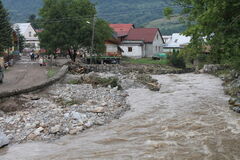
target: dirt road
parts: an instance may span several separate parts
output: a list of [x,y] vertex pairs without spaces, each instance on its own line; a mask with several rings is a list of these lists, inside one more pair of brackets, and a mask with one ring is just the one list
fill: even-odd
[[45,67],[40,67],[37,62],[32,62],[29,57],[22,57],[20,61],[18,61],[15,65],[5,72],[5,76],[2,84],[0,84],[0,92],[13,90],[25,88],[29,86],[35,85],[47,80],[47,71]]

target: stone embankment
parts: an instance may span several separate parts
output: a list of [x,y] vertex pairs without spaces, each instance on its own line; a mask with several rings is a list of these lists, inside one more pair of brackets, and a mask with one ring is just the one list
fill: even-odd
[[133,72],[136,72],[142,74],[158,74],[156,75],[163,74],[176,74],[193,72],[195,70],[190,68],[184,69],[179,69],[168,66],[156,65],[150,65],[132,64],[104,64],[100,65],[94,64],[91,65],[87,64],[73,64],[75,65],[70,65],[69,69],[72,70],[76,71],[77,69],[80,73],[99,72],[106,72],[126,74]]
[[224,82],[223,84],[224,86],[224,90],[226,94],[231,96],[229,103],[231,106],[230,108],[234,111],[240,113],[240,73],[234,70],[230,70],[226,67],[225,66],[217,65],[209,64],[211,65],[205,65],[201,72],[205,73],[209,73],[214,74],[221,78]]
[[[47,89],[38,93],[25,94],[14,98],[4,100],[0,105],[1,112],[0,113],[0,127],[11,143],[19,143],[31,140],[32,141],[50,141],[68,134],[72,135],[77,134],[93,126],[102,125],[108,123],[114,119],[119,118],[123,113],[129,109],[129,106],[126,101],[127,94],[126,89],[133,88],[149,88],[148,83],[153,83],[159,87],[158,89],[152,89],[153,90],[157,91],[160,87],[156,82],[157,81],[147,76],[148,78],[143,79],[134,73],[126,75],[119,74],[93,73],[81,75],[68,74],[61,82],[53,85]],[[9,107],[9,102],[14,102],[15,100],[16,107],[11,109]],[[7,142],[5,141],[1,141],[3,145]]]

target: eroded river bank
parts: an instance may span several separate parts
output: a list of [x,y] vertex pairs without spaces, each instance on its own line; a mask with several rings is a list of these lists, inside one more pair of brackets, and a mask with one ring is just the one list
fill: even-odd
[[182,74],[180,75],[158,75],[153,77],[158,80],[161,85],[161,90],[158,92],[154,92],[147,89],[137,87],[128,89],[127,104],[131,105],[131,110],[127,112],[118,120],[114,120],[110,123],[99,127],[95,127],[75,136],[66,136],[58,140],[49,143],[45,142],[36,142],[12,145],[0,150],[0,160],[43,160],[60,160],[97,159],[161,159],[165,160],[178,159],[186,159],[190,160],[201,159],[220,160],[231,159],[240,159],[240,154],[239,150],[240,146],[240,115],[228,109],[228,102],[229,97],[224,94],[221,80],[213,76],[204,74]]

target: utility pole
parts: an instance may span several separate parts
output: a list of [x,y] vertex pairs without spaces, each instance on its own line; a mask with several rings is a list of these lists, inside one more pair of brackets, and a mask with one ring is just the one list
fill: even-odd
[[90,64],[92,64],[92,59],[94,48],[94,43],[95,31],[95,27],[96,17],[94,14],[93,18],[92,27],[92,33],[91,46],[90,59]]
[[18,51],[20,54],[20,35],[18,33],[17,37],[18,45]]

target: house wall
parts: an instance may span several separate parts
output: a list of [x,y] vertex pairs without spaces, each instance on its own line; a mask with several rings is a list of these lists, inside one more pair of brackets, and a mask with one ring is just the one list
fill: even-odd
[[105,44],[106,48],[106,52],[118,52],[118,45],[114,44]]
[[38,41],[28,40],[27,42],[27,39],[25,43],[27,44],[31,44],[30,45],[35,47],[33,48],[40,49],[40,42]]
[[146,46],[146,53],[145,57],[151,57],[156,53],[163,52],[163,46],[164,42],[163,41],[160,33],[158,31],[157,34],[155,36],[153,43],[147,43]]
[[[28,44],[34,44],[35,48],[38,49],[40,48],[40,43],[38,37],[37,35],[36,37],[36,33],[35,31],[30,24],[27,29],[23,35],[24,36],[26,41],[25,43]],[[31,31],[31,35],[30,33]]]
[[153,55],[153,44],[149,43],[144,45],[146,46],[145,49],[145,54],[146,52],[145,57],[152,57]]
[[176,51],[180,51],[180,48],[163,48],[163,52],[166,53],[172,52],[171,53],[175,50]]
[[[134,44],[122,44],[120,47],[122,48],[124,52],[121,54],[124,56],[135,58],[142,58],[143,56],[143,46]],[[132,47],[132,52],[130,52],[128,51],[128,47]]]

